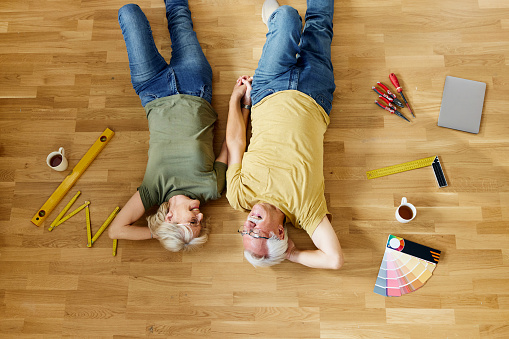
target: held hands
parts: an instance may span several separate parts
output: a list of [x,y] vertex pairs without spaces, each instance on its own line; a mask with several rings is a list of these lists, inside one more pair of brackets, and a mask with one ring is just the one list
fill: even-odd
[[246,130],[250,113],[250,110],[245,107],[241,107],[244,105],[251,105],[251,100],[250,96],[251,90],[251,85],[253,78],[249,76],[242,76],[237,79],[230,98],[228,117],[226,129],[226,141],[228,166],[242,162],[243,156],[246,149]]
[[253,79],[251,76],[243,75],[238,78],[232,92],[231,99],[232,101],[239,102],[244,105],[251,105],[251,98],[250,94],[252,89],[252,83]]
[[242,84],[246,86],[246,91],[242,99],[241,103],[244,105],[251,105],[252,103],[251,98],[252,84],[253,78],[254,77],[245,75],[240,77],[237,81],[239,83],[239,79]]

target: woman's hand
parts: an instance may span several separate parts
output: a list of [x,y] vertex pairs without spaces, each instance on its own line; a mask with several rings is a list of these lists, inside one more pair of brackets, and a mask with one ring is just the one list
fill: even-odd
[[232,102],[239,103],[240,101],[244,96],[247,90],[247,86],[245,85],[241,82],[237,81],[234,87],[231,95],[230,102]]
[[235,86],[234,86],[230,100],[234,102],[240,102],[245,105],[251,105],[251,99],[250,95],[252,87],[251,86],[252,81],[252,77],[244,75],[237,79]]
[[245,75],[242,75],[237,81],[237,83],[240,83],[246,86],[246,91],[243,97],[242,98],[241,103],[244,105],[251,105],[251,94],[253,77]]

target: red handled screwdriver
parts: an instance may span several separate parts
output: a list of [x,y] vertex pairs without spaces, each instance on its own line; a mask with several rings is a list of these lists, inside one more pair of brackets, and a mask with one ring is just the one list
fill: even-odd
[[387,111],[400,117],[409,122],[411,122],[405,116],[398,111],[396,110],[395,106],[392,105],[389,100],[381,96],[378,97],[383,100],[386,104],[386,105],[379,102],[380,101],[375,101],[375,105],[376,104],[381,108]]
[[410,111],[413,117],[415,117],[414,113],[413,112],[410,107],[408,102],[403,94],[402,89],[395,74],[393,73],[391,73],[389,77],[392,83],[396,88],[397,92],[400,93],[406,105]]

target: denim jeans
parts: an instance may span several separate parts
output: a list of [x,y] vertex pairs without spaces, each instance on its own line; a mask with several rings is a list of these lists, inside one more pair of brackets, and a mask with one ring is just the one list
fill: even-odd
[[297,10],[289,6],[282,6],[275,10],[268,20],[268,31],[265,44],[253,80],[253,88],[251,94],[253,106],[265,97],[276,92],[286,90],[298,90],[310,96],[330,115],[335,87],[332,62],[331,61],[331,43],[333,35],[332,18],[333,20],[334,0],[307,0],[307,9],[305,17],[305,25],[302,30],[302,20]]
[[127,49],[132,85],[141,100],[143,107],[152,100],[177,94],[186,94],[201,97],[210,103],[212,98],[212,70],[200,46],[194,31],[190,12],[187,0],[172,0],[166,2],[166,14],[172,46],[171,59],[169,65],[159,52],[154,42],[150,25],[145,15],[137,4],[128,4],[119,9],[118,18]]

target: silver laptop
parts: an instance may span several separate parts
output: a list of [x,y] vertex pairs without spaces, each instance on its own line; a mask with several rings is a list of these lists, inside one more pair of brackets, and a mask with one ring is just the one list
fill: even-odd
[[438,126],[454,129],[477,134],[479,131],[481,118],[486,88],[486,83],[448,76],[447,75],[445,82],[440,112],[438,120]]

